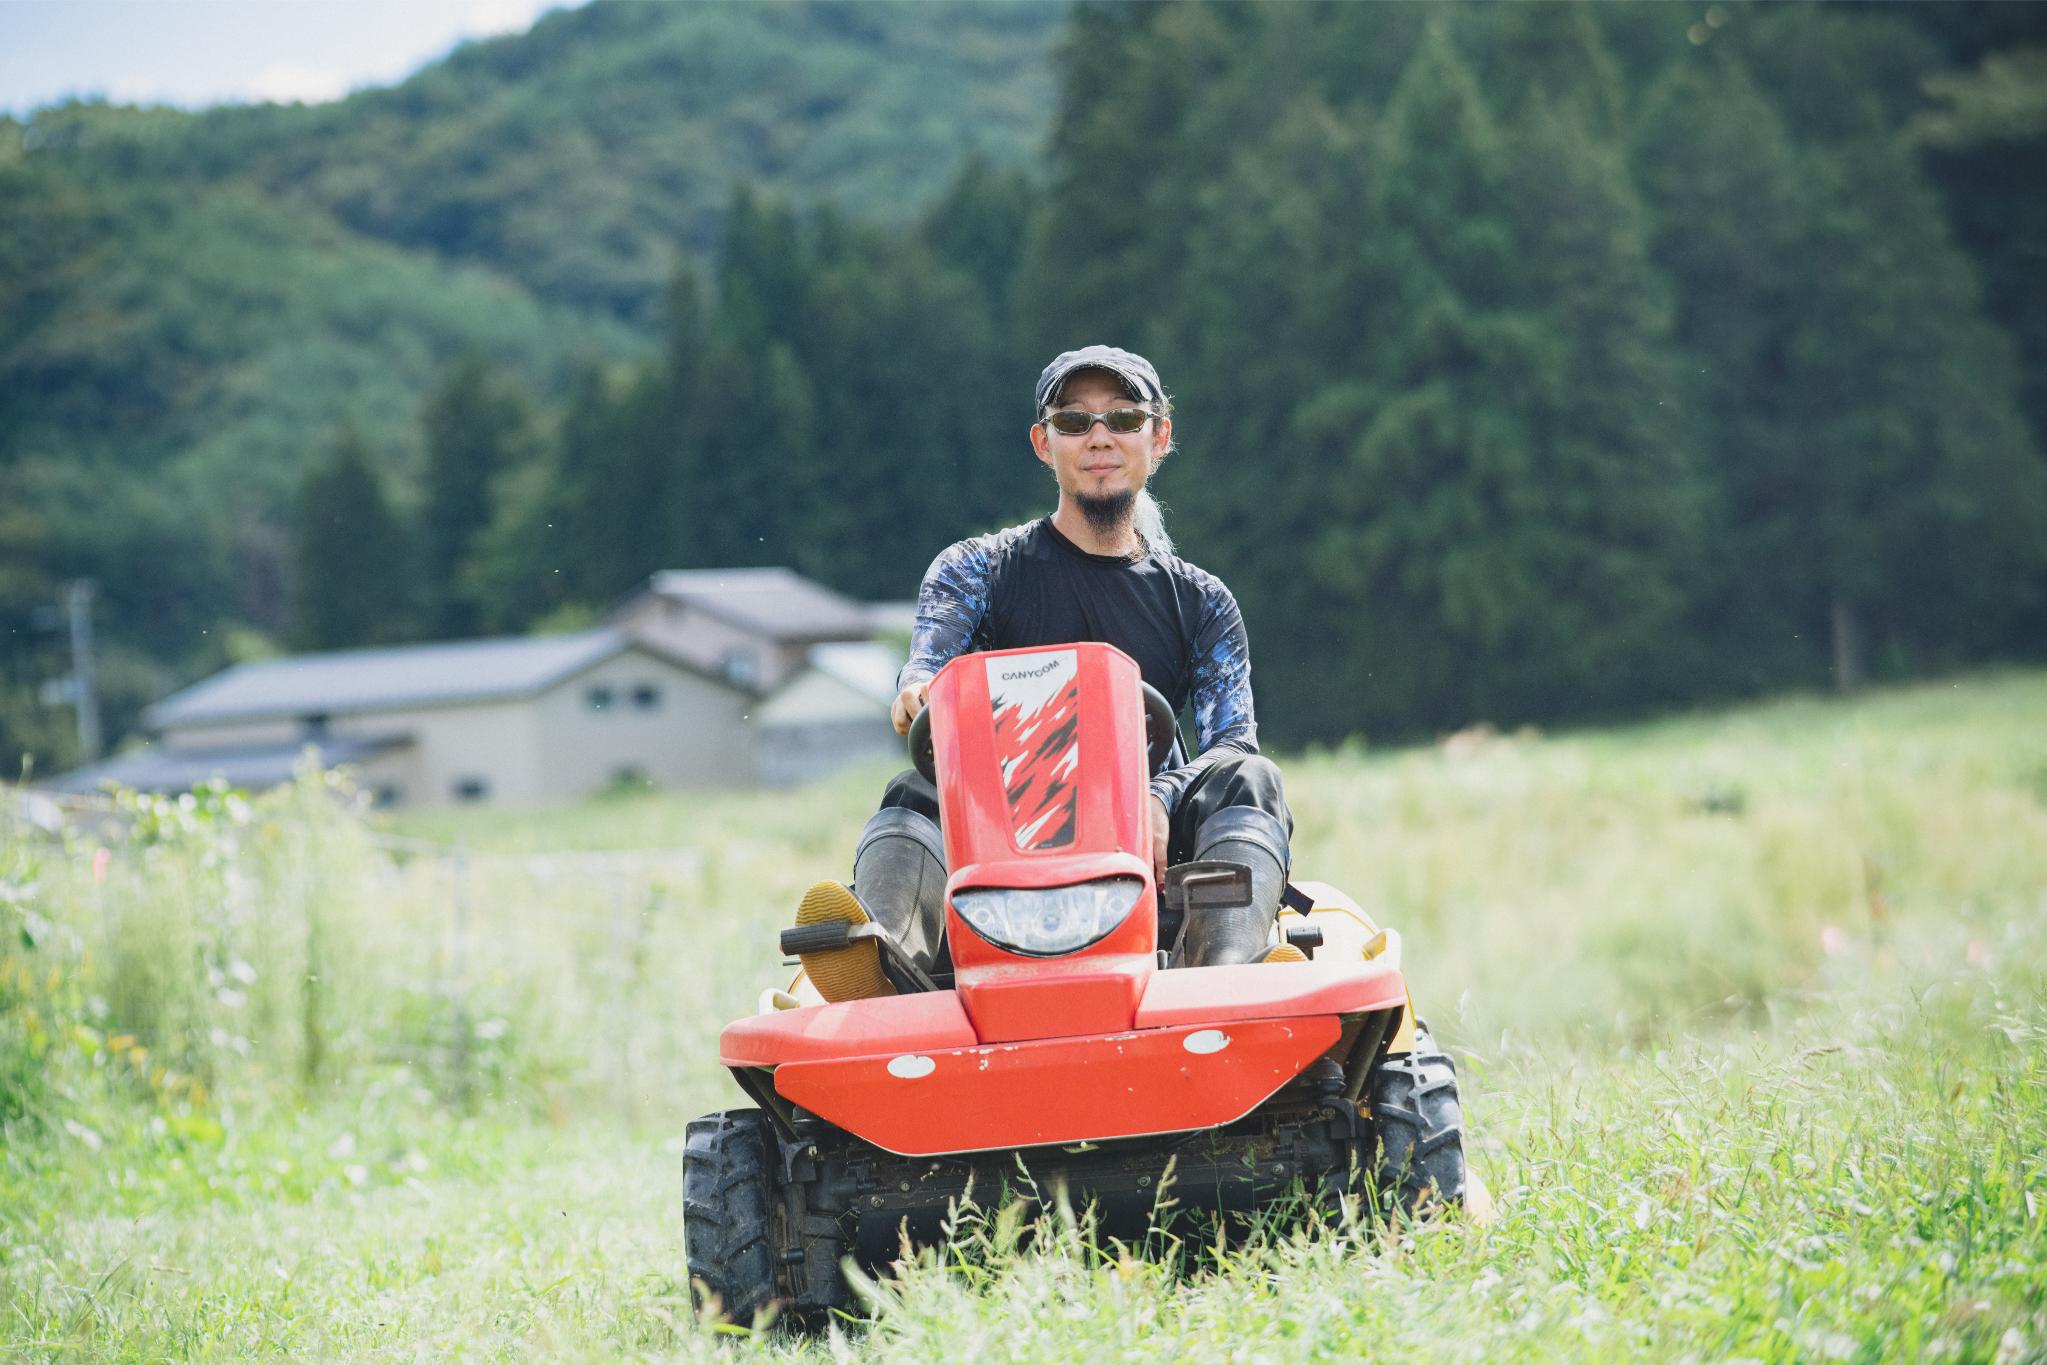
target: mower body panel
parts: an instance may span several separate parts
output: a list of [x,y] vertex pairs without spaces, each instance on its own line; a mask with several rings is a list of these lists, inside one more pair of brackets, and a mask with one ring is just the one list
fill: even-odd
[[1322,1016],[1237,1023],[1225,1029],[1192,1025],[854,1059],[788,1063],[774,1073],[777,1093],[828,1121],[900,1156],[941,1155],[1176,1133],[1230,1123],[1246,1115],[1336,1042],[1342,1029],[1336,1016]]
[[971,981],[960,984],[959,992],[980,1041],[987,1043],[1017,1042],[1131,1030],[1142,998],[1156,967],[1154,954],[1118,952],[1070,960],[1033,961],[1027,966],[984,965],[974,971]]
[[[946,936],[954,969],[953,988],[770,1011],[728,1025],[719,1051],[748,1092],[792,1123],[805,1111],[889,1152],[909,1156],[973,1153],[1192,1132],[1234,1123],[1283,1090],[1323,1056],[1336,1063],[1354,1100],[1366,1054],[1381,1051],[1408,996],[1395,959],[1353,947],[1312,961],[1158,970],[1158,893],[1152,867],[1147,733],[1139,667],[1107,643],[969,654],[951,661],[931,683],[931,738],[948,863]],[[1141,889],[1129,912],[1092,942],[1054,957],[1014,951],[974,930],[954,900],[962,890],[1039,890],[1109,878],[1134,878]]]
[[1405,1006],[1407,998],[1405,982],[1395,967],[1357,960],[1318,959],[1307,962],[1184,968],[1154,974],[1136,1012],[1137,1028],[1155,1028],[1202,1022],[1216,1024],[1318,1013],[1349,1015]]
[[[1347,1019],[1405,1009],[1405,983],[1391,966],[1355,961],[1194,968],[1152,973],[1133,1010],[1136,1026],[1092,1028],[1067,987],[1130,979],[1075,975],[1046,993],[1068,1025],[1059,1036],[1023,1040],[977,1037],[955,992],[939,991],[777,1011],[737,1021],[721,1037],[721,1059],[727,1066],[769,1069],[777,1095],[886,1150],[903,1155],[938,1155],[1189,1131],[1233,1122],[1278,1091],[1337,1043]],[[1013,985],[1018,1009],[1028,1016],[1047,1006],[1020,980]],[[1127,1008],[1117,998],[1102,1017],[1122,1017]]]
[[743,1018],[728,1025],[720,1035],[720,1061],[728,1067],[773,1067],[790,1062],[838,1058],[892,1056],[902,1052],[971,1046],[978,1041],[955,992],[934,991],[783,1010]]
[[[1186,968],[1151,974],[1132,1012],[1137,1030],[1294,1018],[1323,1014],[1341,1016],[1404,1007],[1408,999],[1401,974],[1389,965],[1360,960]],[[945,990],[767,1011],[733,1021],[720,1034],[720,1062],[729,1067],[774,1067],[791,1062],[892,1057],[905,1052],[957,1049],[1013,1040],[977,1035],[955,992]],[[1058,1036],[1084,1035],[1094,1031],[1072,1026]]]

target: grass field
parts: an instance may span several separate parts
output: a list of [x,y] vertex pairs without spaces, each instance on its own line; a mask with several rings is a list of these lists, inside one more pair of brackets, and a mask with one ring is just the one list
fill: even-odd
[[875,1316],[809,1342],[696,1322],[681,1273],[677,1141],[687,1117],[740,1101],[711,1061],[716,1029],[779,975],[772,936],[810,879],[841,873],[879,772],[791,795],[631,798],[548,812],[459,812],[378,829],[340,811],[320,778],[261,802],[134,803],[121,838],[82,826],[63,842],[0,823],[0,1359],[792,1358],[1221,1360],[1334,1358],[2038,1361],[2047,1358],[2047,673],[1996,675],[1839,701],[1795,700],[1624,730],[1548,737],[1470,735],[1423,749],[1288,757],[1298,871],[1341,884],[1403,932],[1417,1000],[1461,1064],[1474,1160],[1499,1198],[1496,1225],[1333,1226],[1138,1259],[1062,1224],[1019,1251],[1010,1221],[990,1217],[871,1290]]

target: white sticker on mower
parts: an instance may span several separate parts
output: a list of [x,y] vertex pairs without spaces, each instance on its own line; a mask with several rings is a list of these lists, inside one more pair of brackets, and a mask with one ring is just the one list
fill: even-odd
[[1229,1045],[1231,1040],[1227,1034],[1218,1029],[1204,1029],[1189,1034],[1183,1040],[1183,1045],[1186,1050],[1197,1055],[1210,1055],[1221,1051]]
[[895,1057],[888,1062],[887,1071],[897,1078],[913,1080],[922,1078],[933,1073],[936,1068],[935,1060],[927,1056],[911,1054]]
[[986,666],[997,760],[1011,817],[1012,838],[1020,852],[1047,850],[1071,845],[1076,837],[1078,789],[1073,780],[1078,765],[1079,683],[1076,649],[1060,649],[991,657]]

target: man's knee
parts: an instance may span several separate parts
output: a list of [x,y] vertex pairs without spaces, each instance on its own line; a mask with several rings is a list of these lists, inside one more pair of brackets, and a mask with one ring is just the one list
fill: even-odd
[[917,812],[935,823],[940,819],[937,793],[932,784],[914,769],[906,769],[895,776],[888,784],[879,805],[880,810],[905,809]]
[[1279,767],[1263,754],[1233,754],[1216,761],[1202,777],[1201,786],[1209,804],[1216,808],[1228,806],[1254,805],[1280,815],[1285,809],[1284,783]]
[[1233,766],[1235,780],[1241,784],[1270,792],[1283,798],[1284,790],[1283,778],[1277,764],[1262,754],[1235,755],[1229,761]]
[[1169,856],[1176,862],[1195,855],[1200,830],[1213,817],[1228,809],[1249,808],[1263,812],[1283,834],[1275,837],[1281,839],[1291,835],[1292,819],[1285,798],[1283,781],[1277,765],[1260,754],[1224,754],[1205,767],[1184,795],[1173,817]]

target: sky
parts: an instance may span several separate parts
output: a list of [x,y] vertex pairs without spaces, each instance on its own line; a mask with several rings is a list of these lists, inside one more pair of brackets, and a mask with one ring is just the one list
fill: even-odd
[[0,0],[0,113],[18,116],[72,96],[102,96],[119,103],[163,103],[192,108],[218,103],[336,99],[359,87],[392,84],[466,40],[524,30],[544,11],[582,0]]

